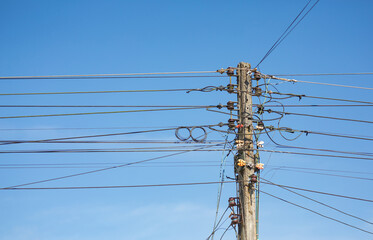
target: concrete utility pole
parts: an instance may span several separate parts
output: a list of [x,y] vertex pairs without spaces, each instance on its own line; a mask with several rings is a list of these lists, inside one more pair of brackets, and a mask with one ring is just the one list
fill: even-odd
[[[237,65],[237,96],[238,118],[238,125],[242,126],[238,128],[237,141],[242,144],[242,147],[238,147],[238,154],[235,159],[235,169],[237,176],[237,180],[239,183],[239,207],[240,221],[238,225],[238,230],[239,240],[256,240],[256,209],[255,188],[255,184],[251,176],[256,179],[254,176],[255,170],[255,162],[253,148],[254,150],[253,141],[252,107],[252,81],[249,72],[251,68],[250,64],[242,62]],[[246,166],[240,166],[236,164],[240,162]]]

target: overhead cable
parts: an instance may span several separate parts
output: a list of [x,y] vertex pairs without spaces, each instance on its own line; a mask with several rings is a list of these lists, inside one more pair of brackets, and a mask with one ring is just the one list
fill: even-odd
[[358,227],[352,225],[334,218],[330,217],[313,210],[302,206],[284,199],[273,195],[268,193],[261,190],[261,193],[263,193],[277,199],[290,204],[298,207],[311,212],[320,216],[334,221],[350,227],[364,232],[373,235],[373,232],[368,231]]
[[369,104],[373,104],[373,102],[362,101],[356,100],[344,99],[334,98],[318,96],[313,96],[302,94],[283,93],[277,92],[271,92],[273,91],[269,92],[271,94],[286,95],[294,97],[298,97],[300,99],[304,97],[305,98],[309,98],[320,99],[327,100],[338,101],[349,102],[360,103]]
[[[110,186],[88,186],[68,187],[38,187],[40,188],[34,187],[26,187],[28,188],[18,187],[0,188],[0,190],[76,190],[81,189],[79,190],[86,189],[108,189],[129,188],[138,188],[153,187],[157,187],[178,186],[182,186],[203,185],[218,184],[222,182],[194,182],[190,183],[178,183],[158,184],[137,185],[130,185]],[[223,183],[235,183],[235,181],[226,181]]]
[[214,108],[212,107],[203,107],[205,108],[197,107],[187,107],[183,108],[173,108],[153,109],[141,109],[137,110],[119,111],[96,112],[74,113],[52,114],[30,115],[10,116],[4,116],[0,117],[0,119],[5,119],[24,118],[43,117],[48,117],[67,116],[87,115],[104,114],[127,113],[142,112],[166,111],[179,110],[192,110],[201,109]]
[[286,171],[295,172],[304,173],[320,175],[336,177],[347,178],[361,180],[373,181],[373,178],[357,177],[356,176],[342,175],[326,173],[310,171],[306,171],[291,169],[286,169],[276,168],[276,170]]
[[333,75],[337,76],[346,75],[344,76],[353,75],[373,75],[373,72],[362,72],[360,73],[316,73],[298,74],[272,74],[275,76],[335,76]]
[[269,78],[283,81],[287,82],[296,83],[298,82],[303,83],[315,84],[322,85],[331,86],[340,87],[351,88],[360,89],[369,90],[373,90],[373,88],[357,86],[345,85],[329,83],[321,82],[317,82],[307,81],[291,79],[280,78],[273,76],[267,75],[267,78]]
[[329,205],[314,199],[304,195],[292,190],[288,189],[284,187],[279,186],[276,184],[270,181],[263,178],[260,179],[263,180],[281,188],[287,191],[297,195],[314,202],[331,209],[343,214],[350,217],[357,219],[366,223],[371,224],[373,225],[373,222],[371,222],[369,221],[354,215],[353,215],[341,210]]
[[282,34],[276,41],[272,46],[267,52],[265,55],[259,62],[256,66],[255,68],[259,67],[260,64],[277,48],[281,43],[295,28],[304,18],[315,6],[319,1],[320,0],[317,0],[315,4],[304,14],[298,22],[296,22],[297,20],[302,14],[311,2],[313,0],[309,0],[303,8],[291,23]]
[[90,171],[83,172],[69,175],[42,180],[26,183],[16,185],[8,187],[2,188],[0,188],[0,190],[6,190],[4,189],[14,188],[32,185],[47,182],[74,177],[90,174],[109,170],[114,169],[120,168],[132,165],[139,164],[156,160],[164,158],[178,155],[190,152],[197,150],[198,149],[193,149],[195,150],[188,150],[161,156],[151,158],[143,160],[136,161],[122,164],[109,167],[102,168]]
[[[344,198],[354,200],[362,201],[366,202],[373,203],[373,200],[369,199],[366,199],[354,197],[342,195],[330,193],[318,191],[301,188],[295,187],[280,184],[276,184],[279,186],[292,189],[309,192],[325,195],[336,197]],[[266,182],[262,182],[260,183],[266,184],[273,185],[273,184]]]
[[189,74],[210,73],[217,73],[217,71],[187,71],[185,72],[165,72],[145,73],[130,73],[110,74],[90,74],[70,75],[53,75],[33,76],[1,76],[0,79],[49,79],[70,78],[85,78],[96,77],[100,78],[109,77],[114,77],[135,76],[141,76],[156,75],[160,75],[181,74]]
[[285,112],[275,111],[270,109],[268,110],[263,110],[268,112],[272,112],[280,114],[291,115],[303,116],[310,117],[321,118],[337,120],[348,121],[350,121],[362,123],[368,123],[372,124],[373,122],[373,121],[361,120],[354,119],[342,118],[326,116],[314,115],[310,114],[298,113],[289,112]]

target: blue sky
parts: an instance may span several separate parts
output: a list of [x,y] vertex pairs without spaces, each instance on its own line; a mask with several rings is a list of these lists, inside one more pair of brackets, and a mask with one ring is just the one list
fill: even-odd
[[[255,66],[303,7],[307,1],[141,1],[89,0],[41,1],[1,0],[0,5],[0,76],[54,75],[69,74],[170,72],[177,71],[210,71],[236,65],[242,60]],[[85,190],[0,191],[0,240],[118,239],[204,239],[210,234],[215,216],[217,185],[157,188]],[[261,65],[261,72],[268,74],[372,72],[371,59],[373,37],[371,29],[373,3],[369,1],[321,0],[303,21]],[[228,121],[227,116],[202,110],[15,119],[0,119],[0,140],[17,139],[41,139],[122,132],[134,128],[214,124]],[[124,185],[218,181],[221,152],[195,152],[163,159],[163,162],[214,161],[214,167],[174,167],[170,164],[128,167],[36,185],[42,187]],[[341,239],[371,239],[370,235],[320,217],[262,194],[260,201],[260,239]],[[210,105],[224,104],[236,97],[223,92],[201,93],[170,92],[164,93],[91,94],[31,96],[0,96],[1,104],[112,105]],[[228,84],[228,78],[58,80],[0,80],[0,93],[84,91],[144,89],[195,88]],[[373,199],[372,184],[368,181],[285,171],[276,171],[266,168],[262,175],[277,183],[364,198]],[[0,154],[1,164],[127,162],[165,155],[161,153],[43,153],[37,154]],[[266,165],[329,169],[372,173],[372,161],[262,153],[261,158]],[[373,129],[371,124],[292,116],[286,116],[281,122],[281,126],[316,131],[373,136]],[[273,138],[282,144],[288,145],[349,151],[371,152],[372,142],[313,135],[303,136],[292,142],[285,141],[277,132]],[[341,88],[299,83],[295,84],[284,83],[277,86],[281,92],[367,101],[372,101],[371,90]],[[3,187],[81,172],[88,169],[4,169],[0,170],[1,187]],[[373,222],[373,211],[370,203],[305,193],[309,196]],[[277,188],[263,185],[263,190],[362,228],[373,231],[371,225],[344,216]],[[338,108],[315,108],[288,108],[287,111],[368,120],[372,118],[370,107]],[[300,80],[333,83],[373,88],[372,76],[324,76],[320,77],[296,77]],[[113,108],[105,109],[38,109],[2,108],[0,116],[7,116],[118,110]],[[176,140],[173,131],[103,138],[102,140]],[[20,144],[11,146],[1,146],[2,150],[32,150],[66,148],[87,148],[93,145]],[[343,103],[310,99],[291,99],[280,101],[287,104],[339,104]],[[226,184],[223,191],[221,209],[225,210],[227,198],[235,194],[234,185]],[[277,148],[268,138],[262,137],[267,150],[288,150]],[[132,128],[119,130],[93,130],[79,128],[115,127]],[[210,133],[207,139],[224,140],[224,134]],[[97,148],[124,147],[110,144],[96,144]],[[78,128],[68,130],[32,130],[41,128]],[[234,233],[229,230],[225,239],[234,239]],[[233,176],[232,166],[227,166],[227,176]],[[373,175],[355,175],[369,178]],[[13,131],[5,129],[30,129]],[[228,164],[234,160],[230,155]]]

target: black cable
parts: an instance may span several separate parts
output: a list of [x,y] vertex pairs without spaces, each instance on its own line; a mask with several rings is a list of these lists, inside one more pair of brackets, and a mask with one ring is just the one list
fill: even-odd
[[261,190],[261,192],[272,197],[282,201],[298,207],[311,212],[320,216],[337,222],[355,229],[362,231],[366,233],[371,234],[373,235],[373,232],[368,231],[358,227],[352,225],[334,218],[330,217],[313,210],[302,206],[284,199],[273,195],[268,193]]
[[270,127],[270,129],[284,131],[292,133],[295,132],[301,132],[307,134],[305,135],[312,134],[322,135],[334,137],[348,138],[361,140],[365,140],[372,141],[373,139],[373,137],[363,136],[348,134],[331,133],[323,132],[319,132],[308,130],[298,130],[285,127],[275,128]]
[[221,216],[212,232],[207,238],[206,240],[210,239],[210,237],[214,235],[214,234],[220,227],[219,225],[225,215],[229,208],[228,206]]
[[364,160],[373,160],[373,158],[367,158],[359,157],[349,156],[335,155],[317,154],[310,153],[298,152],[280,151],[271,150],[261,149],[246,149],[249,150],[254,150],[266,152],[278,153],[287,154],[303,155],[310,156],[328,157],[339,158],[355,159]]
[[278,145],[278,147],[283,148],[287,148],[300,149],[316,151],[321,151],[337,153],[341,153],[353,155],[371,156],[373,156],[373,153],[363,152],[357,152],[341,151],[328,149],[312,148],[303,147],[295,146],[282,145]]
[[224,236],[229,229],[232,225],[229,225],[223,233],[221,237],[220,236],[220,240],[222,240]]
[[[350,121],[362,123],[368,123],[372,124],[373,122],[373,121],[361,120],[354,119],[340,118],[336,117],[324,116],[308,114],[298,113],[288,112],[284,112],[285,115],[292,115],[303,116],[310,117],[321,118],[337,120],[348,121]],[[271,109],[267,110],[263,110],[268,112],[272,112],[280,114],[281,112],[271,110]]]
[[[0,151],[0,154],[29,154],[56,153],[99,153],[97,152],[104,153],[113,153],[118,152],[116,153],[125,152],[141,152],[139,153],[150,152],[152,153],[157,152],[178,152],[187,150],[185,149],[181,149],[180,147],[176,149],[170,149],[170,147],[167,147],[163,148],[127,148],[105,149],[63,149],[41,150],[12,150]],[[222,147],[217,149],[186,149],[188,150],[200,152],[225,151]],[[220,146],[223,144],[217,144],[215,145],[205,145],[204,147]],[[201,147],[199,146],[194,146],[197,147]]]
[[362,180],[373,181],[373,178],[357,177],[356,176],[342,175],[335,174],[325,173],[310,171],[305,171],[289,169],[285,169],[277,168],[276,170],[288,171],[293,172],[306,173],[320,175],[329,176],[345,178],[355,179]]
[[285,190],[302,197],[314,202],[315,202],[321,205],[331,209],[343,214],[359,220],[369,224],[373,224],[373,222],[368,221],[364,219],[348,213],[336,208],[324,203],[314,199],[306,196],[302,194],[296,192],[292,190],[288,189],[284,187],[279,186],[276,184],[270,181],[263,178],[261,179],[265,181],[266,181]]
[[[356,174],[368,174],[373,175],[373,172],[369,172],[351,171],[340,170],[330,169],[313,168],[299,167],[285,166],[281,166],[269,165],[269,167],[275,168],[278,169],[283,169],[287,168],[291,169],[310,170],[320,171],[333,172],[345,173]],[[266,166],[268,167],[268,165]]]
[[122,164],[110,167],[103,168],[90,171],[67,175],[60,177],[53,178],[42,180],[26,183],[3,188],[0,188],[1,191],[1,189],[5,189],[19,187],[31,185],[41,183],[53,181],[63,179],[79,176],[100,172],[117,168],[143,163],[160,159],[164,158],[178,155],[193,151],[196,151],[194,150],[186,150],[188,151],[184,151],[170,154],[162,156],[152,158],[133,162],[127,163]]
[[36,77],[32,76],[28,77],[1,77],[0,80],[45,80],[87,80],[98,79],[96,80],[103,79],[151,79],[155,78],[159,79],[176,78],[225,78],[229,76],[219,75],[196,75],[188,76],[178,75],[174,75],[172,76],[97,76],[75,77],[57,77],[59,76],[53,77]]
[[[218,184],[222,182],[195,182],[193,183],[179,183],[163,184],[159,184],[139,185],[132,185],[112,186],[88,186],[68,187],[54,187],[26,188],[14,187],[4,188],[0,188],[0,190],[68,190],[89,189],[100,189],[131,188],[136,188],[153,187],[157,187],[178,186],[182,186],[201,185]],[[236,181],[225,181],[225,183],[233,183]]]
[[[301,188],[284,185],[280,184],[276,184],[276,185],[287,188],[303,191],[309,192],[326,195],[336,197],[344,198],[354,200],[363,201],[373,203],[373,200],[360,198],[348,196],[336,194],[324,192],[312,190]],[[262,184],[267,184],[272,185],[271,183],[262,182]]]
[[299,13],[296,17],[286,29],[282,34],[271,47],[267,52],[265,55],[256,66],[255,68],[259,67],[259,66],[270,54],[276,47],[276,46],[282,38],[288,32],[291,27],[301,15],[310,3],[313,0],[309,0],[307,3]]
[[319,73],[303,74],[274,74],[272,75],[279,76],[329,76],[338,75],[336,76],[345,75],[343,76],[350,75],[372,75],[373,73],[371,72],[367,72],[365,73]]
[[[85,115],[106,114],[125,113],[146,112],[164,111],[185,110],[190,110],[203,109],[205,108],[197,107],[193,107],[187,108],[189,107],[181,108],[169,108],[149,109],[140,109],[134,110],[118,111],[98,112],[92,112],[76,113],[72,113],[52,114],[30,115],[12,116],[1,116],[0,119],[6,119],[25,118],[46,117],[70,116]],[[207,107],[206,109],[209,108],[213,108],[211,107]],[[218,106],[213,106],[216,107]]]
[[[316,5],[319,1],[320,0],[317,0],[314,4],[302,17],[286,34],[273,48],[269,53],[257,66],[258,67],[262,61],[265,61],[263,60],[274,51],[282,42],[297,26],[305,17]],[[307,6],[311,1],[311,0],[307,3],[306,8]],[[302,11],[303,13],[303,10]]]
[[[146,133],[164,131],[175,130],[179,127],[173,127],[171,128],[156,129],[150,130],[137,131],[129,132],[114,133],[108,134],[104,134],[90,135],[71,137],[58,138],[50,139],[39,140],[35,140],[29,141],[33,143],[38,143],[51,141],[66,140],[78,139],[85,138],[104,137],[111,136],[115,136],[124,135],[135,134]],[[215,124],[213,125],[201,125],[198,127],[204,127],[223,126],[227,124]],[[0,145],[5,145],[16,144],[19,142],[14,142],[10,141],[6,143],[1,143]],[[192,127],[194,126],[189,126]]]
[[[24,108],[203,108],[216,107],[216,105],[0,105],[0,108],[19,108],[17,107]],[[221,105],[221,107],[226,107],[225,105]]]
[[[340,105],[333,104],[335,105],[329,104],[310,104],[306,105],[298,104],[300,105],[295,104],[293,105],[286,104],[282,105],[264,105],[267,107],[373,107],[373,104],[338,104]],[[253,106],[260,106],[257,104],[253,104]],[[0,106],[1,108],[1,104]]]
[[[171,144],[175,144],[179,145],[188,144],[186,145],[195,144],[199,144],[202,142],[198,141],[199,142],[191,141],[177,141],[155,140],[115,140],[97,141],[79,140],[71,141],[55,140],[52,140],[48,141],[44,141],[39,143],[69,143],[67,144],[77,143],[82,144],[80,143],[89,144],[104,143],[102,144],[108,143],[113,144],[111,143],[120,144]],[[36,143],[32,140],[0,140],[0,143],[14,142],[15,143]],[[224,141],[220,140],[211,140],[209,141],[203,141],[203,144],[211,144],[224,143]]]
[[336,101],[349,102],[360,103],[369,104],[373,104],[373,102],[369,102],[356,100],[345,99],[333,98],[317,96],[313,96],[301,94],[282,93],[279,92],[279,91],[277,92],[270,92],[270,94],[285,95],[292,97],[296,97],[300,99],[304,97],[305,98],[311,98],[318,99],[329,100]]

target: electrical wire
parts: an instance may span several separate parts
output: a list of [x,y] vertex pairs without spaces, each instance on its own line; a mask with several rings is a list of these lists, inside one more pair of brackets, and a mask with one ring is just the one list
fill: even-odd
[[[66,143],[70,144],[73,143],[77,143],[82,144],[80,143],[89,144],[97,144],[95,143],[104,144],[108,143],[111,144],[113,143],[118,144],[175,144],[180,145],[184,144],[188,145],[193,144],[213,144],[224,143],[224,141],[218,140],[213,140],[200,142],[190,141],[177,141],[155,140],[118,140],[96,141],[80,140],[70,141],[60,141],[53,140],[49,141],[44,141],[39,143]],[[34,141],[30,140],[0,140],[0,143],[6,143],[10,142],[19,143],[35,143]]]
[[[104,137],[113,136],[117,136],[135,134],[147,133],[163,131],[176,130],[177,128],[178,127],[174,127],[172,128],[155,129],[151,130],[136,131],[130,132],[122,132],[118,133],[102,134],[90,135],[80,136],[70,137],[58,138],[39,140],[35,140],[27,141],[30,143],[39,143],[51,141],[66,140],[78,139],[87,138]],[[8,141],[10,142],[2,143],[0,145],[5,145],[16,144],[23,143],[21,142],[16,142]]]
[[[290,169],[307,170],[321,171],[332,172],[344,173],[357,174],[366,174],[373,175],[373,172],[369,172],[353,171],[337,170],[333,169],[311,168],[301,167],[285,166],[267,165],[267,167],[270,167],[278,169],[286,169],[286,168]],[[0,165],[1,167],[1,163]]]
[[350,227],[361,231],[366,233],[371,234],[373,235],[373,232],[368,231],[358,227],[352,225],[334,218],[327,216],[316,211],[302,206],[284,199],[273,195],[268,193],[261,190],[261,192],[272,197],[287,203],[298,207],[313,213],[325,218],[329,219],[333,221],[337,222]]
[[373,72],[365,72],[361,73],[318,73],[296,74],[274,74],[272,75],[279,76],[331,76],[335,75],[338,76],[345,75],[343,76],[354,75],[373,75]]
[[334,137],[347,138],[361,140],[365,140],[372,141],[373,139],[373,137],[367,136],[363,136],[348,134],[331,133],[325,132],[320,132],[308,130],[298,130],[285,127],[282,127],[278,128],[274,128],[274,130],[284,131],[289,132],[299,132],[307,134],[305,135],[312,134],[321,135]]
[[74,177],[90,174],[109,170],[113,169],[120,168],[132,165],[148,162],[164,158],[178,155],[190,152],[197,150],[195,149],[193,150],[188,150],[180,152],[170,154],[151,158],[143,160],[126,163],[109,167],[102,168],[90,171],[82,172],[74,174],[67,175],[59,177],[52,178],[26,183],[16,185],[8,187],[2,188],[0,188],[0,190],[5,189],[20,187],[32,185],[42,183],[59,180]]
[[335,155],[317,154],[310,153],[298,152],[280,151],[273,150],[259,149],[246,149],[249,150],[254,150],[266,152],[278,153],[287,154],[303,155],[310,156],[328,157],[339,158],[355,159],[362,160],[373,160],[373,158],[367,158],[359,157],[349,156]]
[[[212,105],[0,105],[0,108],[208,108],[214,106]],[[221,107],[225,107],[224,105],[218,106]],[[368,105],[364,105],[362,106],[366,106]]]
[[[212,236],[212,240],[213,238],[215,233],[220,226],[219,225],[225,215],[229,208],[228,206],[223,213],[220,218],[217,222],[215,221],[213,230],[211,234],[207,237],[207,240],[209,240]],[[224,223],[223,221],[222,225]]]
[[[162,152],[178,152],[186,150],[181,148],[180,146],[178,149],[171,149],[171,147],[167,147],[163,148],[157,147],[159,148],[128,148],[106,149],[63,149],[41,150],[10,150],[0,151],[0,154],[43,154],[48,153],[46,154],[55,153],[118,153],[127,152],[138,153],[142,153],[149,152],[147,153]],[[201,152],[226,151],[222,148],[217,148],[219,149],[204,149],[196,150],[192,149],[190,150]],[[217,146],[215,145],[205,145],[208,146]],[[218,144],[216,145],[220,145],[222,144]],[[198,147],[200,146],[196,146],[194,147]],[[187,147],[186,145],[185,148]]]
[[[138,110],[118,111],[98,112],[73,113],[53,114],[33,115],[13,116],[4,116],[0,117],[0,119],[7,119],[24,118],[43,117],[47,117],[66,116],[87,115],[101,114],[105,114],[124,113],[145,112],[165,111],[180,110],[190,110],[203,109],[205,108],[197,107],[192,107],[188,108],[174,108],[154,109],[142,109]],[[205,109],[210,108],[209,106]]]
[[0,96],[15,96],[34,95],[49,95],[80,94],[91,94],[112,93],[142,93],[163,92],[173,92],[182,91],[188,93],[193,91],[210,92],[214,90],[225,90],[221,87],[215,87],[209,86],[206,90],[206,87],[202,88],[186,89],[159,89],[137,90],[119,90],[97,91],[78,91],[56,92],[39,92],[17,93],[0,93]]
[[[366,223],[371,224],[373,225],[373,222],[368,221],[364,219],[348,213],[339,209],[336,208],[324,203],[314,199],[306,196],[302,194],[296,192],[292,190],[288,189],[284,187],[278,186],[279,187],[287,191],[302,197],[314,202],[331,209],[343,214],[350,217],[357,219]],[[277,186],[278,185],[268,180],[262,178],[262,180],[264,180],[274,185],[275,186]]]
[[[366,202],[373,203],[373,200],[360,198],[348,196],[336,194],[324,192],[312,190],[301,188],[284,185],[280,184],[276,184],[276,185],[287,188],[292,189],[303,191],[310,192],[318,194],[321,194],[330,196],[343,198],[353,200],[363,201]],[[272,185],[271,183],[263,182],[261,183],[263,184],[267,184]]]
[[280,78],[273,76],[268,76],[269,78],[278,80],[288,82],[296,83],[298,82],[303,83],[314,84],[330,86],[339,87],[349,88],[360,89],[369,90],[373,90],[373,88],[363,87],[359,86],[345,85],[329,83],[321,82],[317,82],[307,81],[291,79]]
[[263,110],[270,113],[272,112],[280,114],[291,115],[303,116],[308,117],[322,118],[335,120],[350,121],[362,123],[368,123],[372,124],[373,122],[373,121],[361,120],[354,119],[342,118],[326,116],[315,115],[309,114],[300,113],[288,112],[283,112],[275,111],[270,109],[268,110]]
[[311,148],[295,146],[282,145],[278,145],[279,148],[284,148],[301,149],[305,150],[320,151],[331,152],[336,153],[340,153],[354,155],[371,156],[373,156],[373,153],[365,152],[356,152],[346,151],[342,151],[327,149],[315,148]]
[[[25,188],[23,187],[18,187],[0,188],[0,190],[63,190],[94,189],[108,189],[129,188],[136,188],[155,187],[159,187],[178,186],[182,186],[203,185],[218,184],[222,182],[195,182],[191,183],[178,183],[158,184],[138,185],[131,185],[111,186],[87,186],[67,187],[38,187],[40,188],[32,187]],[[236,181],[226,181],[226,183],[233,183]]]
[[167,92],[184,91],[188,91],[192,89],[159,89],[157,90],[121,90],[101,91],[89,91],[61,92],[38,92],[18,93],[0,93],[0,96],[11,96],[30,95],[50,95],[69,94],[92,94],[111,93],[135,93],[154,92]]
[[345,178],[347,178],[361,180],[373,181],[373,178],[358,177],[354,176],[342,175],[335,174],[325,173],[310,171],[305,171],[289,169],[283,169],[279,168],[275,170],[278,170],[294,172],[304,173],[320,175],[329,176]]
[[285,38],[287,35],[285,36],[286,33],[290,30],[291,33],[290,27],[291,28],[296,21],[301,15],[310,3],[312,1],[310,0],[307,3],[295,18],[291,23],[285,30],[282,34],[271,47],[267,52],[265,55],[259,62],[256,66],[255,68],[258,68],[259,66],[272,52],[281,42],[280,42],[283,37]]
[[[297,105],[297,104],[292,105],[286,104],[282,105],[264,105],[267,107],[373,107],[373,104],[338,104],[340,105],[333,104],[335,105],[329,104],[307,104],[309,105],[301,104]],[[253,104],[253,106],[258,106],[260,105]],[[0,106],[1,108],[1,104]]]
[[39,79],[68,78],[80,78],[84,77],[86,78],[97,77],[101,78],[110,77],[116,77],[133,76],[154,75],[160,75],[181,74],[187,74],[208,73],[217,73],[217,71],[186,71],[184,72],[165,72],[145,73],[130,73],[110,74],[90,74],[70,75],[54,75],[34,76],[8,76],[4,77],[4,76],[0,77],[0,79]]
[[349,102],[360,103],[369,104],[373,104],[373,102],[369,102],[356,100],[343,99],[335,98],[323,97],[317,96],[313,96],[301,94],[284,93],[276,92],[270,92],[270,94],[285,95],[287,95],[293,97],[298,97],[300,99],[304,97],[305,98],[309,98],[320,99],[327,100],[338,101]]

